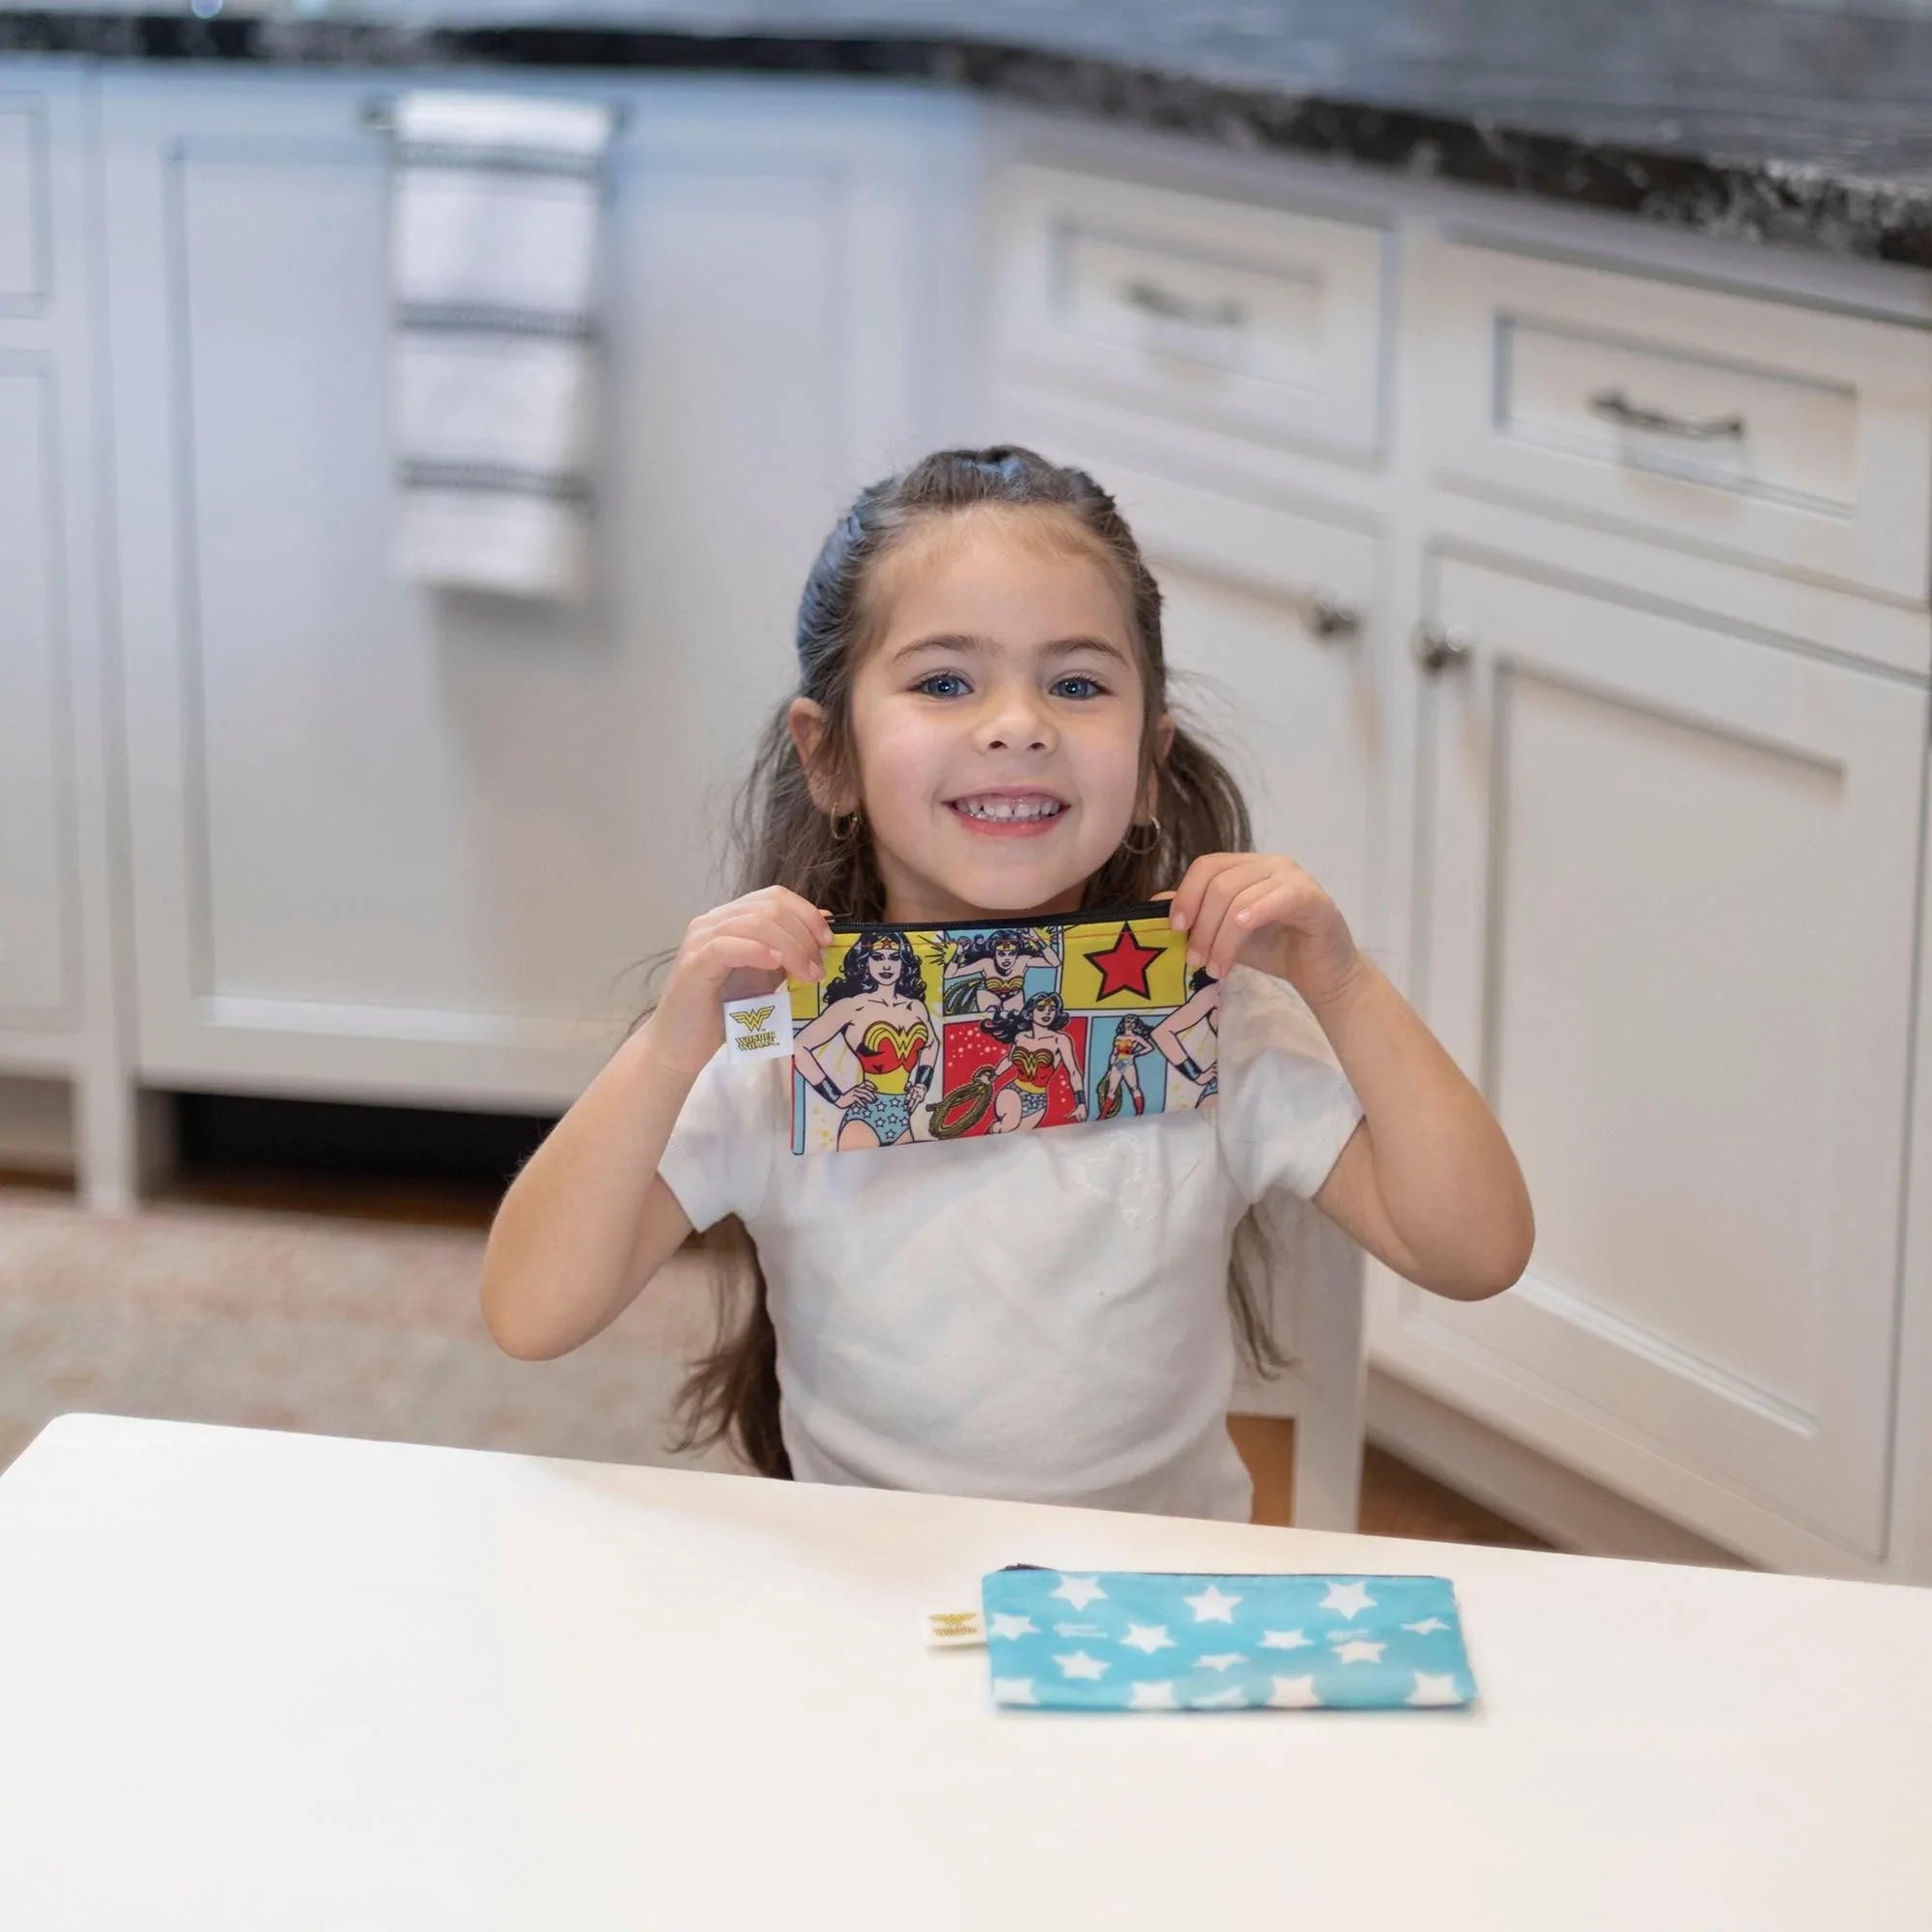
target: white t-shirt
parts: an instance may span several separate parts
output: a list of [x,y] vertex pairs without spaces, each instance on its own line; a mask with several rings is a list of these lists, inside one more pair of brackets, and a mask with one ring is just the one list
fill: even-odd
[[1317,1192],[1363,1111],[1318,1021],[1285,981],[1237,966],[1224,985],[1219,1041],[1220,1096],[1214,1108],[875,1151],[792,1154],[789,1063],[728,1064],[722,1049],[694,1083],[659,1168],[695,1229],[736,1213],[756,1242],[777,1338],[782,1436],[797,1479],[1248,1521],[1253,1487],[1225,1426],[1236,1363],[1227,1290],[1232,1234],[1244,1209],[1273,1185]]

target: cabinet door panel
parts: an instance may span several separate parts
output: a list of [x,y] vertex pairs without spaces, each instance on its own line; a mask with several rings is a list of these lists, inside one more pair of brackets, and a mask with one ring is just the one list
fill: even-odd
[[1538,1216],[1538,1244],[1525,1279],[1500,1299],[1463,1307],[1402,1286],[1377,1339],[1393,1365],[1721,1540],[1748,1548],[1753,1511],[1768,1511],[1857,1551],[1876,1552],[1882,1532],[1896,1274],[1917,803],[1926,722],[1922,690],[1593,595],[1450,558],[1437,568],[1436,612],[1466,630],[1474,656],[1437,675],[1426,704],[1423,805],[1431,836],[1418,979],[1427,1017],[1493,1107],[1521,1160]]
[[900,142],[892,125],[800,104],[768,116],[727,87],[692,101],[671,86],[632,118],[613,156],[605,216],[594,593],[582,608],[421,589],[393,571],[385,282],[388,157],[358,113],[367,89],[345,79],[181,83],[108,88],[106,172],[123,441],[124,541],[143,1058],[153,1076],[549,1102],[574,1093],[644,997],[641,963],[724,892],[725,810],[762,718],[790,687],[792,616],[807,566],[846,495],[909,448],[908,366],[896,353],[916,293],[912,255],[898,253],[918,185],[880,189],[854,156]]
[[50,361],[37,356],[0,359],[0,1029],[56,1027],[72,1019],[76,864],[71,834],[74,795],[63,612],[66,607],[56,383]]

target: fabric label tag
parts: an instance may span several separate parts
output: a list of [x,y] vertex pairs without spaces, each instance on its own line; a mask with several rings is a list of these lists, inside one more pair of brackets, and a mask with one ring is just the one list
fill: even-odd
[[724,1002],[726,1041],[732,1061],[751,1062],[790,1058],[793,1052],[793,1030],[791,1007],[785,988],[781,987],[774,993]]

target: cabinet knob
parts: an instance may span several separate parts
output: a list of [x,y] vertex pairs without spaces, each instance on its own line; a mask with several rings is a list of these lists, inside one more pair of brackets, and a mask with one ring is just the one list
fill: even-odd
[[1363,627],[1363,618],[1360,611],[1327,588],[1318,587],[1309,592],[1305,601],[1305,621],[1311,634],[1321,640],[1349,640],[1359,637]]
[[1426,671],[1435,674],[1445,668],[1464,664],[1473,653],[1474,640],[1464,626],[1424,620],[1417,628],[1413,639],[1412,652],[1416,662]]

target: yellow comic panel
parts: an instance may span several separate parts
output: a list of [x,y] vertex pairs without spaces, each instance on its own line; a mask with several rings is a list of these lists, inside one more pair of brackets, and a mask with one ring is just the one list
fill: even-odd
[[1125,1010],[1176,1008],[1185,1002],[1187,974],[1185,936],[1175,932],[1163,917],[1079,924],[1066,929],[1062,980],[1064,1003],[1069,1010]]

